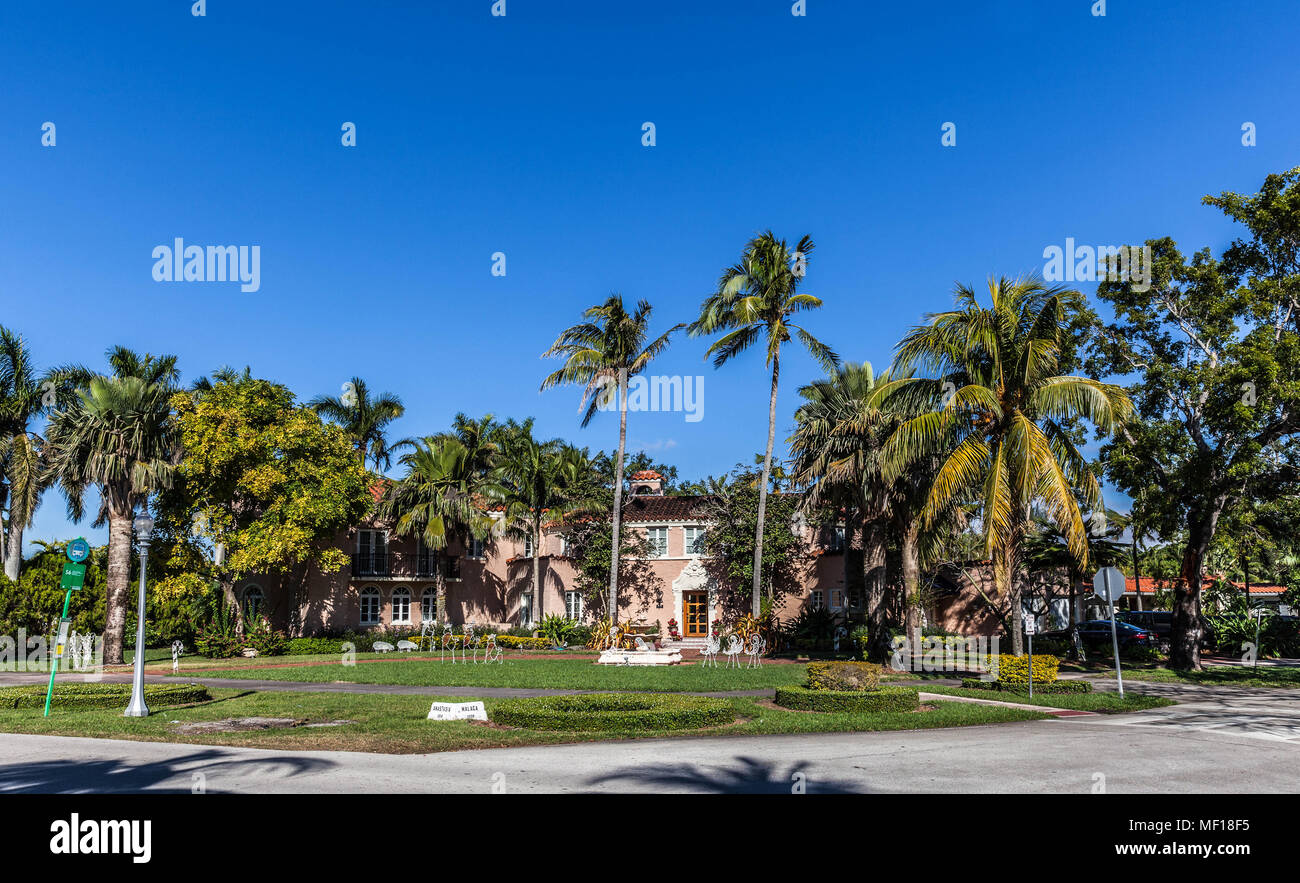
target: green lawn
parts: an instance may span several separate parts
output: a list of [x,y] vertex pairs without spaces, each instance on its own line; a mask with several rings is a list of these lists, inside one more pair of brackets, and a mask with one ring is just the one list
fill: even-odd
[[[1190,684],[1285,688],[1300,688],[1300,668],[1216,666],[1197,672],[1185,672],[1162,668],[1124,670],[1123,677],[1127,680],[1167,683],[1186,683]],[[1114,679],[1113,669],[1104,673]]]
[[[435,659],[402,658],[345,666],[336,661],[327,665],[283,666],[263,668],[240,667],[223,669],[203,669],[202,674],[207,677],[323,683],[356,683],[434,686],[473,686],[627,691],[702,692],[745,690],[800,684],[807,678],[804,665],[771,664],[755,669],[733,669],[695,665],[649,667],[631,666],[599,666],[588,660],[511,658],[500,664],[453,664]],[[179,676],[194,676],[194,669]]]
[[[39,710],[0,710],[0,731],[10,732],[284,749],[412,753],[630,738],[902,730],[989,724],[1041,719],[1047,716],[1031,711],[940,701],[931,709],[913,713],[869,714],[820,714],[781,710],[748,698],[730,698],[738,719],[735,724],[699,731],[602,733],[598,734],[564,733],[500,728],[472,722],[438,722],[425,720],[433,696],[245,691],[212,688],[213,701],[186,706],[162,708],[146,719],[125,719],[117,709],[58,710],[45,719]],[[355,721],[344,726],[195,734],[179,734],[176,727],[185,723],[257,716],[293,718],[303,722]],[[485,700],[490,715],[495,700]],[[449,701],[464,701],[465,697],[447,697]]]
[[1097,692],[1088,693],[1036,694],[1031,698],[1027,693],[942,686],[927,686],[920,688],[925,692],[946,695],[961,696],[1084,711],[1107,713],[1117,713],[1143,710],[1176,704],[1172,699],[1128,692],[1121,702],[1117,693]]

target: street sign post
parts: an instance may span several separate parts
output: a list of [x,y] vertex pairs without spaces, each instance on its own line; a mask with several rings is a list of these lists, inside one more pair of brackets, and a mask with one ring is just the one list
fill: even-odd
[[1028,640],[1028,665],[1029,697],[1033,698],[1033,673],[1032,669],[1033,661],[1033,636],[1037,630],[1036,618],[1030,613],[1025,612],[1023,616],[1024,629]]
[[1116,671],[1118,692],[1121,699],[1125,696],[1119,655],[1114,603],[1124,595],[1125,579],[1123,573],[1114,567],[1106,567],[1099,570],[1094,577],[1094,591],[1097,596],[1108,602],[1109,606],[1114,660]]
[[83,562],[88,558],[90,551],[89,543],[83,538],[78,538],[68,544],[66,551],[69,562],[64,564],[61,578],[60,587],[65,589],[65,598],[53,655],[44,711],[44,717],[49,715],[55,678],[61,660],[65,652],[71,621],[68,616],[69,612],[71,592],[83,590],[86,566]]

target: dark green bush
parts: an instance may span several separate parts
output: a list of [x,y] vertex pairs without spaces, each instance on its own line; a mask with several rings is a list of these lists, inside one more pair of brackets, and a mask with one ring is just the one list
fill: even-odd
[[[51,703],[52,707],[69,708],[100,708],[125,706],[129,703],[132,688],[130,684],[97,684],[55,684]],[[146,684],[144,688],[146,704],[162,706],[208,701],[211,697],[206,687],[196,684]],[[44,708],[47,688],[44,684],[24,686],[0,688],[0,708]]]
[[918,692],[916,688],[887,686],[873,691],[843,691],[815,690],[801,686],[777,688],[774,701],[777,705],[794,710],[824,712],[855,713],[906,712],[915,711],[919,704]]
[[537,730],[581,731],[648,731],[694,729],[731,723],[736,719],[732,705],[723,699],[675,694],[639,694],[599,693],[514,699],[498,702],[491,712],[491,719],[499,724]]
[[[1093,685],[1088,681],[1076,679],[1077,680],[1060,680],[1040,683],[1036,681],[1034,685],[1034,694],[1092,693]],[[962,679],[961,686],[967,689],[980,689],[1012,693],[1027,694],[1029,687],[1027,682],[1009,682],[985,681],[975,678]]]
[[810,662],[807,666],[807,687],[813,690],[836,691],[856,691],[873,690],[878,687],[882,669],[881,665],[868,662]]

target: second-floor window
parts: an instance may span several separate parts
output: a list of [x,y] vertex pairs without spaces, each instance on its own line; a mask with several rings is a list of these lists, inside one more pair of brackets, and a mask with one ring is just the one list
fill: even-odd
[[534,553],[533,537],[529,536],[525,538],[524,547],[524,556],[531,558]]
[[820,609],[823,605],[823,592],[820,590],[814,590],[810,593],[811,607],[814,609]]
[[472,537],[469,542],[468,557],[478,559],[485,558],[485,541]]
[[697,526],[688,526],[684,528],[684,542],[685,554],[689,556],[698,556],[704,554],[702,543],[705,533],[704,528]]
[[362,529],[357,532],[357,568],[359,573],[366,574],[382,574],[387,572],[387,536],[385,531],[379,530]]
[[651,550],[651,558],[666,558],[668,555],[668,527],[653,527],[647,529],[647,534]]
[[835,525],[830,529],[827,541],[827,550],[830,552],[843,552],[845,548],[845,527],[842,525]]

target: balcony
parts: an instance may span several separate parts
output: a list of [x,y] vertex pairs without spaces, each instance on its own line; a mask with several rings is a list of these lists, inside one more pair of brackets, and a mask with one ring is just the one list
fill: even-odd
[[354,577],[360,577],[380,579],[434,579],[436,575],[435,568],[441,559],[445,575],[451,578],[453,570],[458,576],[459,568],[459,559],[438,556],[432,553],[422,554],[395,552],[385,553],[360,553],[351,555],[351,572]]

